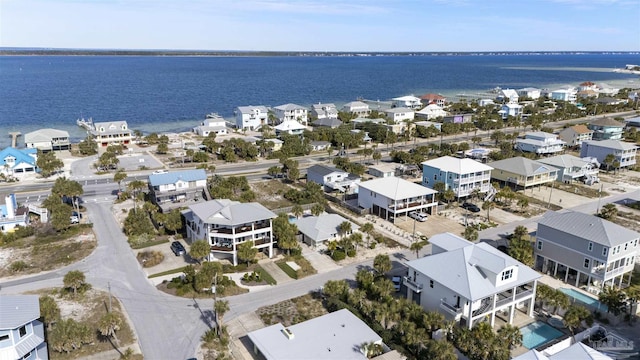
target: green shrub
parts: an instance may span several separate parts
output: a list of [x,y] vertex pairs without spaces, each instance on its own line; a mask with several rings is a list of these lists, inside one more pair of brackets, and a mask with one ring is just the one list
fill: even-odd
[[333,260],[336,261],[344,260],[346,257],[346,255],[344,251],[340,250],[337,250],[333,252],[332,257]]
[[35,234],[35,228],[34,228],[30,226],[25,227],[20,226],[16,227],[14,233],[17,238],[25,238],[31,236]]
[[26,262],[19,260],[12,263],[11,263],[10,267],[10,271],[15,272],[19,272],[23,271],[28,268],[28,266]]
[[346,254],[349,257],[355,257],[356,255],[356,250],[354,249],[349,249]]
[[152,267],[161,263],[164,259],[164,254],[159,251],[145,251],[137,253],[137,257],[138,261],[142,264],[143,267]]
[[377,245],[377,243],[375,242],[371,242],[369,246],[370,249],[375,249]]

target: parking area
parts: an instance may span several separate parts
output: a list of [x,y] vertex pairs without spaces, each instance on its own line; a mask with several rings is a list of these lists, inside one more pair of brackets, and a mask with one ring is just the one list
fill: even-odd
[[164,165],[157,159],[153,156],[147,153],[131,152],[118,157],[119,162],[118,167],[123,168],[127,171],[139,170],[143,166],[149,169],[155,169],[162,168]]
[[424,235],[429,237],[436,234],[446,232],[450,232],[458,235],[459,234],[464,231],[463,225],[458,222],[457,219],[448,216],[438,215],[429,215],[427,221],[421,222],[417,221],[407,216],[403,216],[396,219],[395,225],[409,234],[413,234],[415,225],[415,230],[416,234]]

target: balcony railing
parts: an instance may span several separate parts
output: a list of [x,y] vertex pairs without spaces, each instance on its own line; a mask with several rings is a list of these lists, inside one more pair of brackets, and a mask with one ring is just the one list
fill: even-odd
[[459,306],[452,305],[447,303],[443,300],[441,300],[440,307],[454,315],[457,315],[462,313],[463,309]]
[[417,293],[419,293],[422,291],[423,287],[423,285],[416,282],[405,276],[404,278],[403,276],[404,283],[407,287]]

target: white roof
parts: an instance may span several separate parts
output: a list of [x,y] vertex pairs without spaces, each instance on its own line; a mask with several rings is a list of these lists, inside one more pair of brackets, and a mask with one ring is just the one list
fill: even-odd
[[264,106],[253,106],[249,105],[251,106],[238,106],[237,109],[238,109],[240,113],[247,114],[251,113],[256,109],[260,110],[261,113],[267,113],[268,111],[266,107]]
[[388,177],[384,178],[376,179],[360,183],[359,187],[375,192],[390,199],[397,200],[426,195],[435,194],[437,191],[400,178],[392,177]]
[[400,101],[404,101],[419,102],[420,100],[420,98],[410,95],[406,95],[408,96],[403,96],[394,98],[391,100]]
[[353,231],[359,230],[359,226],[336,214],[323,214],[319,216],[310,216],[301,218],[296,221],[296,226],[300,232],[317,242],[323,241],[333,237],[339,232],[338,229],[341,224],[346,221],[350,223]]
[[393,108],[387,109],[386,108],[385,113],[412,113],[415,111],[411,109],[406,107],[395,107],[397,108]]
[[306,129],[306,126],[303,125],[297,121],[293,120],[287,120],[274,127],[275,130],[282,131],[292,131],[297,130]]
[[621,141],[617,140],[607,139],[609,140],[603,140],[599,141],[595,140],[587,140],[583,141],[583,144],[587,144],[589,146],[593,146],[618,150],[631,150],[639,148],[635,144]]
[[50,141],[54,138],[60,138],[69,137],[69,133],[66,131],[49,128],[44,128],[46,129],[41,129],[31,132],[24,134],[25,143],[40,142],[45,142]]
[[225,199],[218,199],[191,205],[189,208],[198,218],[209,224],[230,225],[239,225],[264,220],[276,218],[278,216],[262,205],[256,202],[248,203],[241,203]]
[[284,105],[276,106],[275,109],[276,109],[284,111],[301,110],[305,110],[306,112],[306,108],[302,106],[295,104],[289,103]]
[[[416,270],[463,297],[472,301],[480,300],[491,295],[522,284],[528,283],[541,277],[537,272],[486,243],[471,243],[465,244],[465,240],[453,234],[448,233],[431,237],[431,243],[436,238],[435,244],[440,247],[450,246],[451,250],[414,260],[407,263],[409,267]],[[516,279],[499,286],[495,286],[493,281],[487,277],[487,271],[497,274],[510,267],[518,267]],[[459,238],[454,242],[450,239]],[[443,245],[448,243],[452,245]]]
[[613,360],[612,358],[580,342],[577,342],[567,348],[560,351],[552,355],[546,355],[534,349],[512,359],[515,360]]
[[383,339],[347,309],[342,309],[298,324],[292,325],[287,328],[292,334],[292,339],[285,335],[285,328],[281,323],[250,332],[248,336],[264,357],[268,360],[348,360],[366,360],[367,358],[360,350],[360,344],[371,342],[381,343]]
[[465,174],[493,170],[493,167],[487,165],[471,159],[465,158],[462,159],[449,156],[445,156],[434,159],[423,162],[422,165],[437,168],[443,171],[452,172],[458,174]]

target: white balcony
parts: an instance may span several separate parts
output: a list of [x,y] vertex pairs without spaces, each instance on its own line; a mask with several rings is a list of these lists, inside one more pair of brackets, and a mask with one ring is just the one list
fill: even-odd
[[403,283],[404,283],[406,287],[417,293],[421,293],[423,288],[423,285],[416,282],[405,276],[404,278],[403,276]]

